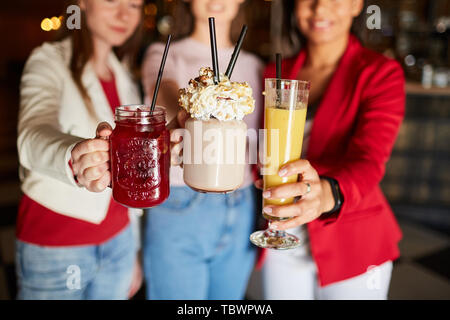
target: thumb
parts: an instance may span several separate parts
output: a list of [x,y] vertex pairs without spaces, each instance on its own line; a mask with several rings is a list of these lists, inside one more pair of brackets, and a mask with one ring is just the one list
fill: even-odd
[[106,122],[101,122],[98,126],[96,132],[96,138],[100,138],[107,139],[111,134],[113,130],[110,124]]

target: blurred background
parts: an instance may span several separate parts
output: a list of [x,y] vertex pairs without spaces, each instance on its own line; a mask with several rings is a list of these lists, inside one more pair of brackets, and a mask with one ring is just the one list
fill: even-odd
[[[366,46],[398,60],[403,65],[407,80],[407,97],[406,116],[383,180],[382,187],[394,210],[405,236],[400,243],[401,258],[395,262],[389,295],[389,299],[450,299],[450,45],[450,0],[368,0],[363,12],[360,36]],[[46,41],[52,41],[63,26],[62,15],[66,8],[60,0],[17,0],[0,2],[0,39],[2,43],[0,53],[0,299],[14,299],[16,292],[14,268],[14,257],[15,221],[18,203],[21,195],[18,177],[18,162],[16,146],[16,127],[19,102],[19,83],[24,64],[32,49]],[[282,51],[286,57],[294,53],[298,49],[282,41],[282,0],[246,0],[245,7],[249,29],[244,48],[256,54],[264,60],[269,61],[276,51]],[[145,12],[145,24],[146,34],[141,53],[151,43],[165,38],[175,26],[174,18],[179,0],[146,1]],[[381,29],[368,30],[365,26],[366,19],[372,15],[365,10],[370,5],[377,5],[381,10]],[[262,299],[259,273],[254,271],[247,292],[247,299]],[[142,289],[134,299],[144,299]]]

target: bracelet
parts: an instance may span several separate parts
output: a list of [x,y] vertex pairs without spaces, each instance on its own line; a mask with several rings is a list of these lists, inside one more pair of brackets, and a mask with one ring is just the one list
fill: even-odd
[[327,180],[330,184],[333,196],[335,203],[334,207],[329,211],[322,214],[327,215],[328,215],[333,213],[341,209],[342,203],[342,196],[340,190],[339,185],[336,179],[324,176],[320,176],[321,179],[323,179]]

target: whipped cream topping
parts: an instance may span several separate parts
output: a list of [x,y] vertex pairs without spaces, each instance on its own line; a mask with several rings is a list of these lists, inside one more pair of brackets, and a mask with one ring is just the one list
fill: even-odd
[[221,121],[236,120],[242,120],[244,116],[253,112],[255,106],[255,102],[252,96],[252,90],[247,82],[231,82],[225,74],[220,74],[220,83],[215,85],[213,79],[213,71],[209,68],[202,67],[199,72],[199,77],[190,80],[188,88],[179,89],[179,105],[185,109],[192,117],[201,120],[208,120],[213,117]]

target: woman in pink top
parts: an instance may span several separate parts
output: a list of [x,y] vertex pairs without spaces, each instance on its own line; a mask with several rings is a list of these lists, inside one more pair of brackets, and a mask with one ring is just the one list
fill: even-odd
[[[151,209],[146,222],[144,242],[144,272],[147,283],[147,298],[152,299],[239,299],[243,298],[249,276],[254,264],[255,252],[248,239],[254,225],[255,209],[255,193],[252,183],[251,165],[247,165],[244,183],[239,190],[229,195],[205,194],[195,192],[184,184],[182,168],[173,166],[170,173],[171,193],[168,200],[160,206]],[[180,1],[180,11],[185,10],[175,22],[184,24],[182,30],[187,30],[186,25],[187,18],[191,17],[192,25],[188,34],[172,44],[168,55],[157,103],[166,107],[169,121],[174,118],[179,110],[178,101],[178,89],[187,86],[190,79],[197,77],[200,68],[211,66],[211,56],[208,17],[215,16],[219,65],[221,72],[225,72],[234,48],[233,27],[239,32],[242,26],[239,20],[243,14],[242,10],[243,0],[220,1],[193,0],[187,3]],[[248,128],[258,128],[258,120],[261,115],[261,80],[263,64],[258,58],[242,50],[232,75],[232,81],[247,81],[253,89],[253,95],[256,101],[255,111],[244,118]],[[148,48],[142,70],[144,88],[148,97],[152,97],[164,44],[156,43]]]

